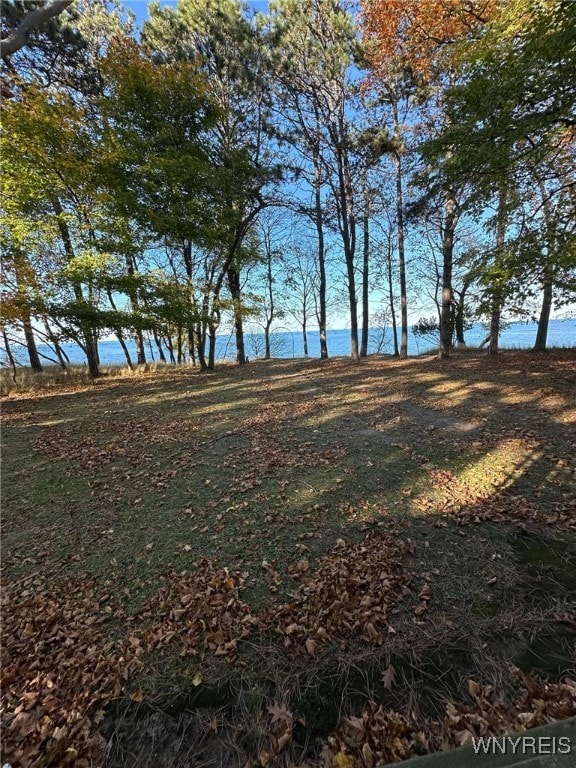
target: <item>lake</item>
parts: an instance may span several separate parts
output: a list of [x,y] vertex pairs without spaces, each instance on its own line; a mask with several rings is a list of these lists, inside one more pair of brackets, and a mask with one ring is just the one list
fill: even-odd
[[[516,322],[508,325],[501,334],[500,343],[503,348],[529,349],[534,345],[537,324]],[[280,358],[304,357],[302,333],[280,330],[272,334],[272,356]],[[550,321],[547,343],[549,347],[576,347],[576,318],[556,319]],[[350,333],[347,328],[327,331],[328,351],[330,356],[347,356],[350,352]],[[125,358],[119,343],[114,340],[106,340],[99,343],[101,365],[125,365]],[[382,329],[371,329],[369,339],[369,353],[380,352],[389,353],[393,351],[392,330],[386,327],[384,334],[384,345],[379,347],[382,336]],[[217,360],[235,360],[234,336],[230,334],[220,334],[217,343]],[[246,333],[246,353],[251,360],[264,356],[264,343],[263,334]],[[479,346],[487,334],[486,327],[478,324],[466,333],[466,342],[469,347]],[[409,336],[409,354],[414,355],[431,349],[434,345],[428,340],[415,338],[410,329]],[[77,344],[67,343],[62,345],[73,364],[84,364],[85,358]],[[308,336],[309,356],[318,357],[320,353],[319,336],[317,331],[309,331]],[[27,361],[25,349],[13,347],[18,361],[24,365]],[[157,348],[147,346],[147,356],[150,362],[158,360]],[[127,345],[134,360],[136,359],[134,342],[128,341]],[[43,345],[39,345],[39,352],[51,356],[50,351]],[[5,365],[5,355],[2,350],[0,359]]]

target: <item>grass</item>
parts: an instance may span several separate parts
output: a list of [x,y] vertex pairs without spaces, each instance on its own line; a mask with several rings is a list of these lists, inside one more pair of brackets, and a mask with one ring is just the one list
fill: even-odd
[[[477,675],[508,687],[507,666],[511,661],[557,678],[569,669],[573,631],[554,624],[554,616],[575,611],[576,553],[569,516],[574,514],[574,379],[576,354],[567,350],[545,355],[506,351],[496,361],[476,352],[462,352],[446,363],[424,357],[406,361],[371,358],[356,366],[346,360],[268,361],[202,375],[191,369],[161,368],[89,381],[79,373],[61,381],[49,376],[9,386],[3,402],[3,579],[9,584],[36,572],[54,583],[66,576],[105,584],[133,617],[172,572],[192,571],[204,557],[243,576],[242,598],[254,616],[291,601],[296,587],[294,568],[304,560],[312,570],[343,541],[345,554],[375,530],[412,542],[413,554],[402,561],[417,583],[432,583],[432,599],[424,617],[414,616],[412,597],[391,619],[395,632],[382,645],[371,646],[358,637],[317,656],[291,657],[275,632],[263,632],[244,641],[235,666],[209,654],[191,658],[172,651],[147,655],[144,668],[129,685],[145,694],[145,705],[176,713],[191,707],[226,711],[227,735],[235,752],[258,757],[267,739],[267,704],[283,700],[303,716],[295,728],[293,760],[314,756],[341,716],[372,698],[400,709],[442,712],[446,699],[461,696],[465,679]],[[495,520],[485,511],[502,490],[539,508],[539,518]],[[380,675],[392,658],[399,675],[393,691],[383,688]],[[484,522],[459,525],[458,509],[477,510]],[[119,640],[135,627],[134,620],[114,624],[110,631]],[[562,512],[562,524],[544,520]],[[199,670],[204,683],[193,683]]]

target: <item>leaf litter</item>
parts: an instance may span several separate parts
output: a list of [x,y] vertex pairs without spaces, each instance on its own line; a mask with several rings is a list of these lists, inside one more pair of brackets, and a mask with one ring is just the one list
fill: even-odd
[[[289,602],[270,605],[255,616],[241,596],[246,577],[202,559],[193,571],[166,573],[162,585],[134,616],[127,616],[120,602],[111,597],[111,583],[103,588],[90,578],[48,585],[41,577],[30,577],[3,589],[4,653],[2,708],[5,756],[23,768],[71,765],[78,767],[103,765],[108,747],[97,730],[105,708],[112,700],[129,695],[129,682],[142,667],[144,654],[172,649],[202,659],[208,654],[224,657],[230,663],[241,663],[241,641],[272,629],[281,636],[286,653],[313,656],[353,639],[380,646],[394,630],[393,623],[399,604],[408,598],[417,617],[425,613],[433,594],[428,580],[402,563],[414,554],[414,544],[387,531],[371,531],[359,545],[347,545],[342,540],[310,570],[300,560],[289,570],[297,585]],[[523,675],[524,690],[511,709],[497,699],[494,689],[470,682],[471,703],[449,703],[445,720],[419,722],[371,703],[359,718],[344,718],[323,749],[323,766],[373,768],[378,760],[398,760],[425,751],[465,743],[470,736],[532,726],[576,713],[576,684],[570,680],[554,685]],[[269,740],[259,763],[264,766],[291,743],[295,718],[289,709],[277,702],[270,706]],[[129,628],[119,641],[110,640],[110,631],[121,622]],[[382,676],[385,687],[394,686],[395,670],[390,664]],[[202,684],[202,676],[196,677],[194,685]],[[141,691],[131,697],[141,701]],[[341,755],[351,759],[343,764]]]
[[[305,553],[288,569],[295,588],[286,602],[267,605],[255,616],[241,596],[247,574],[232,572],[204,559],[193,572],[170,570],[162,576],[162,585],[135,615],[126,615],[111,586],[86,576],[58,584],[38,576],[6,584],[3,597],[4,617],[2,708],[5,758],[21,766],[103,765],[107,748],[97,729],[104,710],[113,698],[129,696],[129,682],[142,667],[144,654],[174,649],[201,659],[213,653],[232,663],[242,663],[242,641],[262,632],[279,634],[288,656],[318,656],[353,640],[381,646],[394,631],[394,618],[405,602],[417,623],[425,622],[427,609],[434,597],[430,576],[406,567],[405,560],[414,554],[414,544],[396,534],[371,533],[359,545],[340,540],[330,553],[316,563]],[[470,680],[467,701],[449,702],[444,719],[428,720],[383,709],[377,702],[369,702],[359,718],[343,718],[325,745],[320,764],[326,768],[374,768],[378,761],[393,760],[468,742],[473,735],[526,728],[576,713],[575,682],[569,678],[555,684],[518,672],[519,693],[512,704],[502,701],[495,690]],[[303,444],[291,430],[296,419],[312,419],[326,408],[321,398],[303,400],[292,396],[284,402],[266,403],[237,430],[229,433],[246,439],[248,446],[240,462],[231,455],[222,464],[238,471],[231,488],[222,493],[244,492],[259,485],[265,475],[285,474],[306,467],[334,467],[346,453],[334,438],[330,447]],[[189,468],[206,443],[198,433],[198,424],[177,419],[161,430],[155,421],[114,423],[112,439],[107,439],[112,422],[97,422],[94,434],[82,436],[76,428],[48,427],[34,449],[51,460],[62,458],[83,472],[97,473],[102,466],[120,459],[137,467],[153,459],[142,447],[153,442],[186,444],[186,452],[177,468]],[[544,510],[535,502],[507,489],[484,497],[469,483],[427,464],[426,458],[415,454],[415,460],[427,468],[434,487],[445,490],[445,498],[416,497],[410,502],[460,525],[486,521],[544,524],[563,531],[573,531],[576,524],[574,501],[568,497]],[[284,701],[269,706],[268,741],[256,764],[264,766],[289,747],[298,718]],[[143,471],[160,488],[174,476],[172,468],[166,474]],[[395,687],[395,670],[390,664],[383,674],[384,688]],[[573,614],[563,611],[557,619],[570,628],[576,625]],[[129,627],[126,636],[113,642],[119,624]],[[541,403],[549,409],[560,407],[552,397]],[[198,671],[194,685],[202,685],[202,676]],[[478,451],[485,446],[480,436]]]

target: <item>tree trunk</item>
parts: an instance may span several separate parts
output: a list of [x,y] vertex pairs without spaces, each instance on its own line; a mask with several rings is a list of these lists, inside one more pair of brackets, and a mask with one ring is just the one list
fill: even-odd
[[201,372],[205,371],[210,365],[206,360],[206,349],[205,345],[206,339],[206,334],[202,333],[202,331],[198,329],[197,334],[197,342],[196,351],[198,363]]
[[233,303],[235,336],[237,353],[236,359],[239,365],[244,365],[246,361],[242,313],[241,296],[240,273],[234,266],[230,266],[227,271],[229,287]]
[[194,365],[196,364],[195,347],[195,332],[193,327],[188,327],[187,330],[188,345],[189,359],[190,364]]
[[455,329],[456,339],[458,347],[466,348],[466,345],[464,333],[465,315],[465,309],[466,305],[465,300],[466,294],[469,287],[469,281],[465,278],[462,289],[458,294],[458,299],[455,308]]
[[466,344],[464,334],[464,308],[465,308],[463,295],[461,295],[458,300],[455,311],[455,327],[456,339],[458,347],[466,348]]
[[319,284],[319,294],[318,298],[319,304],[318,320],[319,328],[320,352],[321,359],[328,359],[327,334],[326,288],[327,288],[325,257],[324,226],[321,193],[321,172],[319,154],[319,150],[315,150],[314,155],[314,170],[315,174],[314,185],[315,209],[315,223],[318,241],[318,262]]
[[93,339],[90,339],[86,344],[85,350],[87,359],[89,373],[92,379],[100,376],[99,365],[99,361],[97,351],[97,347]]
[[12,377],[15,384],[17,380],[17,374],[16,363],[12,353],[7,335],[4,326],[2,326],[2,333],[4,345],[5,350],[11,367],[13,372],[13,376]]
[[176,361],[174,353],[174,348],[170,332],[168,332],[166,336],[166,344],[168,351],[170,359],[171,364],[176,364]]
[[[346,267],[350,321],[351,357],[353,361],[359,361],[358,327],[357,304],[354,261],[355,251],[355,221],[351,178],[349,165],[345,147],[339,146],[335,148],[337,153],[338,188],[337,193],[337,207],[340,231],[342,238]],[[343,129],[341,128],[339,135],[343,135]],[[341,114],[338,121],[342,122]]]
[[[80,328],[84,341],[84,351],[87,358],[89,373],[92,378],[96,378],[100,375],[99,368],[99,360],[96,331],[87,323],[81,321]],[[52,201],[53,208],[57,219],[57,223],[64,247],[65,254],[69,261],[73,259],[75,255],[70,234],[67,223],[63,215],[63,210],[59,199],[56,196]],[[76,280],[72,285],[75,298],[79,303],[86,303],[81,286]]]
[[158,335],[156,328],[152,328],[152,333],[158,352],[161,363],[166,363],[166,358],[162,346],[161,340]]
[[450,356],[452,337],[451,317],[452,313],[452,283],[454,236],[457,219],[456,200],[452,189],[449,189],[446,194],[444,224],[442,242],[443,269],[442,274],[442,297],[440,331],[440,343],[439,356],[444,359]]
[[[192,240],[184,240],[183,247],[183,257],[188,283],[188,294],[191,307],[196,311],[197,306],[194,294],[193,273],[194,266],[192,256]],[[195,338],[198,328],[198,324],[194,328],[194,322],[187,327],[189,353],[190,361],[195,365],[196,361],[195,356]],[[204,370],[201,363],[200,364],[201,370]],[[203,351],[201,356],[204,357]]]
[[553,282],[549,274],[545,274],[545,278],[543,288],[543,296],[541,309],[538,324],[536,339],[533,349],[535,351],[545,351],[547,342],[547,336],[552,305],[553,297]]
[[217,329],[210,327],[208,332],[209,346],[209,354],[208,367],[210,370],[214,370],[215,364],[216,338],[216,330]]
[[128,366],[132,371],[134,368],[129,351],[126,344],[121,331],[116,329],[115,334],[125,356],[126,361]]
[[59,343],[57,338],[53,332],[49,323],[47,316],[41,317],[46,328],[48,340],[53,346],[60,365],[61,369],[65,371],[67,370],[67,364],[69,364],[69,360],[63,351]]
[[205,355],[206,333],[206,326],[205,322],[199,322],[196,325],[196,348],[198,361],[201,372],[205,371],[209,366],[206,362]]
[[27,350],[31,369],[35,372],[39,373],[43,370],[35,339],[31,322],[30,314],[25,311],[22,321]]
[[355,279],[353,263],[347,262],[348,294],[350,312],[350,328],[351,350],[351,359],[358,362],[359,356],[358,331],[357,309],[356,300]]
[[408,357],[408,326],[407,303],[407,292],[405,258],[404,206],[403,203],[403,180],[401,156],[398,154],[394,155],[396,178],[396,203],[397,225],[399,268],[401,309],[401,336],[400,357],[404,359]]
[[387,264],[388,290],[389,296],[389,302],[391,314],[393,336],[394,352],[394,356],[399,357],[398,333],[395,308],[394,303],[393,282],[391,244],[388,251]]
[[492,355],[497,354],[498,350],[501,318],[501,307],[500,298],[498,295],[494,295],[492,301],[490,324],[490,336],[488,350],[489,354]]
[[[134,334],[134,339],[136,347],[137,361],[137,365],[146,365],[146,359],[143,333],[141,329],[137,328]],[[138,312],[139,306],[137,291],[131,288],[129,292],[130,301],[133,312]],[[128,254],[126,257],[126,263],[127,273],[130,278],[135,274],[135,266],[133,258]]]
[[21,320],[30,364],[31,370],[37,373],[42,372],[43,369],[38,351],[33,329],[30,310],[27,303],[27,296],[25,275],[29,269],[27,265],[25,256],[20,252],[14,253],[14,270],[15,274],[17,295],[22,301]]
[[547,236],[547,240],[548,262],[544,269],[543,280],[543,296],[535,343],[533,349],[535,351],[544,351],[546,348],[548,328],[553,299],[554,271],[550,263],[550,252],[553,248],[555,237],[555,230],[552,213],[550,209],[550,202],[547,197],[544,182],[540,180],[539,182],[545,219]]
[[360,353],[360,357],[366,357],[368,353],[369,313],[369,262],[370,246],[369,223],[369,199],[367,191],[365,190],[363,225],[363,254],[362,277],[362,327]]
[[265,359],[268,360],[271,358],[271,352],[270,329],[274,318],[275,308],[273,285],[272,260],[272,249],[269,234],[269,232],[266,238],[267,272],[267,280],[268,302],[269,310],[266,317],[266,322],[264,331],[265,339]]
[[271,358],[271,353],[270,332],[270,328],[268,324],[264,327],[265,345],[265,359],[268,360]]
[[[148,335],[146,339],[150,356],[152,362],[155,362],[154,350],[153,348],[152,341],[149,335]],[[148,370],[148,365],[146,362],[145,367],[145,369]]]
[[[125,342],[121,328],[115,328],[115,334],[125,356],[125,358],[130,369],[130,371],[134,369],[129,351]],[[108,298],[113,310],[117,312],[117,307],[113,298],[111,290],[107,291]]]
[[[500,284],[496,284],[493,290],[491,314],[490,327],[490,339],[488,349],[488,353],[491,355],[497,354],[499,341],[502,306],[503,301],[502,288]],[[506,187],[504,182],[502,182],[499,194],[497,221],[496,246],[496,261],[498,262],[505,243],[506,223]]]
[[135,333],[134,341],[135,341],[137,357],[137,365],[145,365],[147,361],[146,358],[144,341],[142,329],[137,329]]

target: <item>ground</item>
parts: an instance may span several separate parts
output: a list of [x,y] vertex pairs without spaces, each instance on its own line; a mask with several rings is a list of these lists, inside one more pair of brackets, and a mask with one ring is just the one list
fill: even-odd
[[201,374],[191,369],[168,369],[22,392],[13,389],[3,401],[3,707],[6,759],[16,765],[200,766],[263,766],[312,765],[365,768],[470,741],[471,736],[533,726],[576,714],[575,654],[576,532],[576,353],[561,351],[544,354],[508,352],[493,359],[476,352],[461,352],[451,360],[371,358],[356,365],[347,360],[268,361]]

